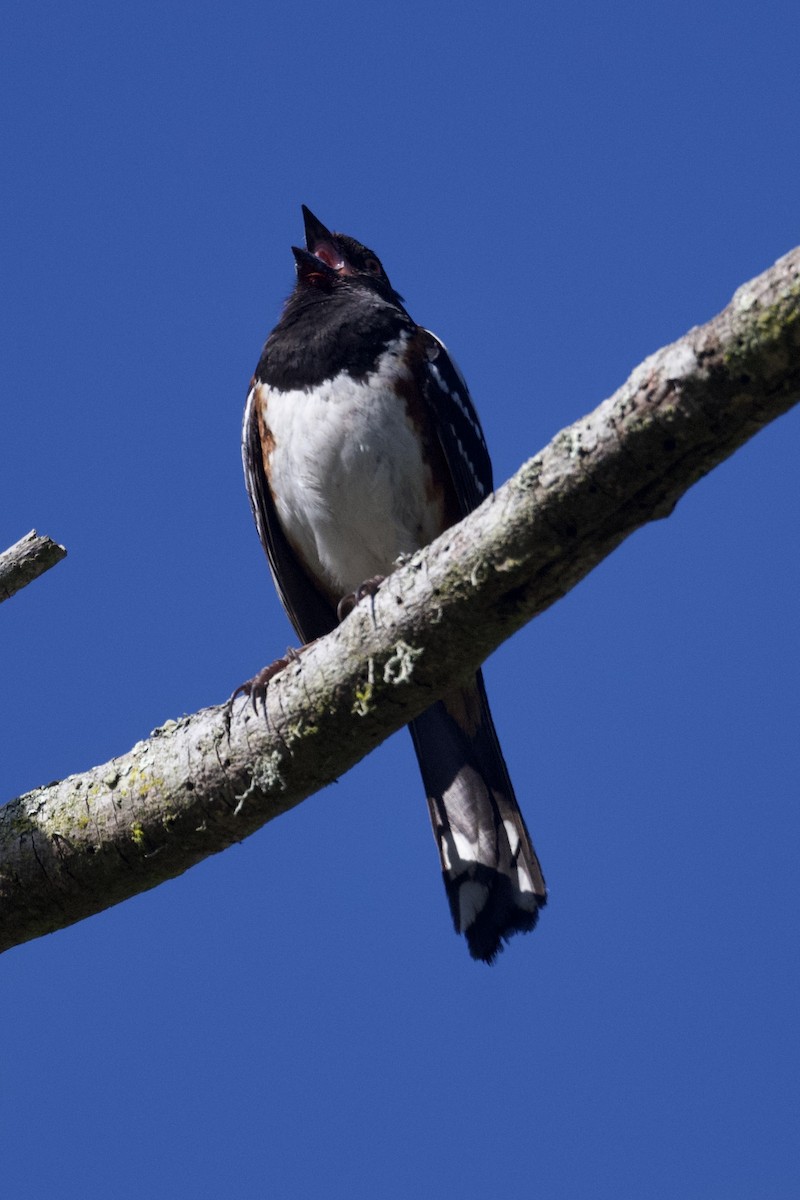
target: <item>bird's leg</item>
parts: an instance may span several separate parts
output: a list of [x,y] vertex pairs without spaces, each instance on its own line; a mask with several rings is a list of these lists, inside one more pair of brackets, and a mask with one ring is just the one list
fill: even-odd
[[266,717],[266,693],[270,681],[292,663],[297,662],[302,654],[315,643],[312,641],[298,648],[288,648],[284,657],[278,659],[266,666],[253,677],[238,686],[226,703],[229,712],[236,698],[240,695],[248,696],[255,713],[260,700]]
[[367,596],[374,597],[385,580],[385,576],[378,575],[361,583],[355,590],[342,598],[337,607],[337,617],[340,623],[350,614],[359,602]]

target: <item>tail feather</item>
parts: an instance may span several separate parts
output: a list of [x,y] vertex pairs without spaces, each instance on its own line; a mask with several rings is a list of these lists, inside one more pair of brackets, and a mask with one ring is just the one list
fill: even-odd
[[542,872],[514,794],[489,709],[481,672],[470,685],[452,691],[411,723],[410,728],[426,790],[433,828],[441,859],[444,882],[456,930],[465,935],[472,957],[491,963],[511,935],[533,929],[547,895]]

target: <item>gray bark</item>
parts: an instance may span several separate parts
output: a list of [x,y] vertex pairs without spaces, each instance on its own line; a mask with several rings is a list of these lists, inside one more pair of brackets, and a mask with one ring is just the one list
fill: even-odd
[[38,534],[34,529],[0,555],[0,602],[8,599],[65,557],[67,553],[65,548],[52,541],[49,537]]

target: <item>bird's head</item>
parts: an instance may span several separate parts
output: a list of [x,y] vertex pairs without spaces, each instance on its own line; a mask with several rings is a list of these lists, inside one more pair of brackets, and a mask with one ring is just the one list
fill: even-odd
[[402,297],[394,290],[378,257],[369,249],[348,235],[330,232],[303,204],[306,248],[292,247],[296,265],[298,283],[302,286],[331,291],[342,286],[363,288],[373,291],[392,303],[402,305]]

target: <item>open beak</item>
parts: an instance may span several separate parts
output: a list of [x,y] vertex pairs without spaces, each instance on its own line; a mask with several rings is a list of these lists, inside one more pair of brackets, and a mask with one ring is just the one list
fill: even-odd
[[310,211],[306,206],[302,205],[304,223],[306,247],[307,252],[336,272],[340,272],[347,269],[347,263],[337,239]]
[[292,246],[292,250],[295,260],[298,278],[304,282],[315,284],[323,283],[331,281],[337,277],[338,270],[323,258],[316,255],[303,248]]

